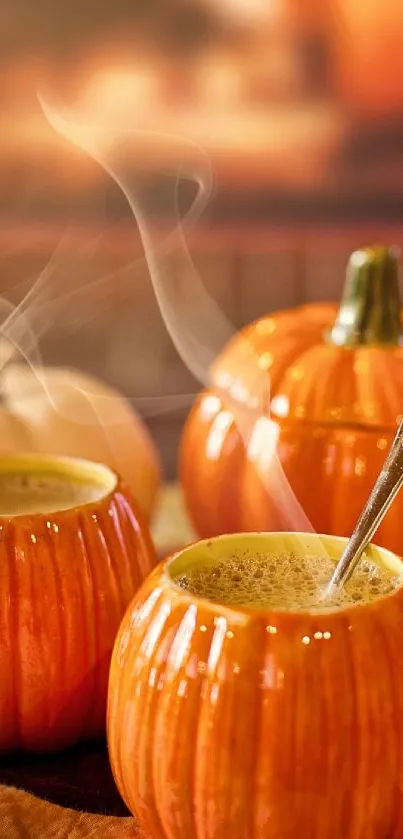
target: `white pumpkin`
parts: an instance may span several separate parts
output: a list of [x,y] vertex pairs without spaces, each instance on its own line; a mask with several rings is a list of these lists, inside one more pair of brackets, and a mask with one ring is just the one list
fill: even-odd
[[9,362],[0,373],[0,453],[22,451],[69,455],[101,461],[118,471],[130,487],[144,515],[149,519],[153,509],[160,483],[161,472],[159,456],[148,430],[127,399],[101,381],[73,369],[44,367],[35,371],[26,364]]

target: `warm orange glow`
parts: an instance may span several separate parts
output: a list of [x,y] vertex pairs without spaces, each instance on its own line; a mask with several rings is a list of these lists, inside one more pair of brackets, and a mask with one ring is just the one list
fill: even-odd
[[106,68],[95,74],[86,87],[82,104],[85,110],[89,113],[113,114],[126,113],[128,107],[140,107],[149,106],[156,98],[158,94],[159,82],[158,77],[139,73],[133,70],[120,71]]
[[266,22],[273,22],[284,13],[284,4],[279,0],[207,0],[211,6],[218,9],[218,11],[228,23],[234,22],[245,25],[254,25]]
[[200,93],[200,97],[202,101],[212,106],[217,105],[234,104],[240,100],[243,92],[243,80],[242,69],[237,62],[226,60],[220,60],[218,56],[213,56],[211,61],[203,62],[197,75],[197,87]]

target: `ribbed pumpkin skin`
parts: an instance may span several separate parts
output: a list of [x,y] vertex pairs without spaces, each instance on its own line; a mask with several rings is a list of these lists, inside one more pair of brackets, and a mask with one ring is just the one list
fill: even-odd
[[[265,488],[254,462],[246,455],[231,397],[231,382],[241,382],[246,392],[268,394],[263,410],[279,430],[277,450],[285,475],[315,530],[340,535],[349,535],[375,481],[403,411],[403,347],[339,347],[327,344],[324,336],[334,323],[337,307],[324,304],[309,306],[263,319],[244,330],[220,358],[213,372],[214,381],[226,385],[203,393],[193,407],[183,433],[180,456],[180,472],[186,504],[195,527],[202,537],[240,531],[292,529],[293,525],[285,509],[277,506],[274,492],[270,495],[271,466],[262,466],[267,449],[264,439],[258,460],[267,479]],[[377,543],[403,555],[403,496],[399,496],[377,533]],[[258,417],[256,412],[250,411],[248,432],[253,435]]]
[[128,604],[143,580],[155,564],[156,558],[147,527],[139,517],[130,494],[119,481],[114,492],[99,501],[75,509],[44,515],[23,516],[0,520],[0,751],[19,749],[39,751],[48,751],[66,747],[80,740],[95,738],[105,734],[107,683],[111,653],[120,621]]
[[110,759],[117,785],[127,805],[138,817],[145,832],[156,839],[338,839],[401,839],[403,832],[403,670],[401,664],[401,629],[403,618],[403,590],[373,605],[320,615],[235,611],[199,600],[173,589],[159,566],[139,591],[121,626],[112,659],[108,707],[108,730]]

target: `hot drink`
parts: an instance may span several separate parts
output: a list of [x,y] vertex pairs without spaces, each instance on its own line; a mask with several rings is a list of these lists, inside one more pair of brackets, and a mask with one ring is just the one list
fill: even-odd
[[200,563],[174,578],[176,584],[196,596],[227,605],[248,607],[263,610],[277,610],[290,611],[334,609],[360,604],[367,604],[390,593],[402,584],[402,578],[386,567],[364,557],[350,580],[339,590],[324,600],[323,597],[335,566],[334,560],[326,556],[285,553],[268,555],[244,552],[214,561],[210,559],[204,564]]
[[9,751],[58,752],[81,741],[104,737],[108,676],[111,653],[121,619],[131,599],[156,562],[156,557],[147,528],[139,518],[131,494],[117,474],[104,465],[81,459],[40,454],[0,455],[0,550],[1,554],[0,639],[1,682],[0,699],[0,754]]
[[403,772],[403,671],[401,663],[401,635],[403,615],[403,560],[371,544],[345,589],[324,601],[333,570],[347,543],[345,538],[307,533],[244,533],[219,536],[191,544],[159,565],[137,593],[121,625],[112,660],[108,707],[109,752],[114,775],[128,807],[139,816],[145,834],[163,839],[247,838],[260,839],[348,839],[402,839],[403,815],[399,794]]
[[105,493],[105,484],[89,479],[80,479],[69,473],[46,471],[16,471],[0,471],[0,515],[9,516],[55,512],[99,500]]

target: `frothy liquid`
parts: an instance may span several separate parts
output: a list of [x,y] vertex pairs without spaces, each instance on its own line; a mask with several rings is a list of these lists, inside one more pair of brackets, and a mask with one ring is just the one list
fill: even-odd
[[338,590],[330,597],[322,600],[336,564],[329,558],[321,556],[288,554],[284,553],[268,557],[259,554],[234,556],[227,559],[200,565],[175,578],[175,584],[197,596],[228,605],[260,609],[293,611],[333,609],[371,602],[390,593],[403,584],[403,579],[384,566],[378,565],[364,557],[357,567],[354,574],[342,589]]
[[69,475],[41,472],[0,472],[0,515],[20,515],[38,513],[50,513],[74,507],[100,499],[105,493],[105,487],[95,481],[83,480],[76,479]]

